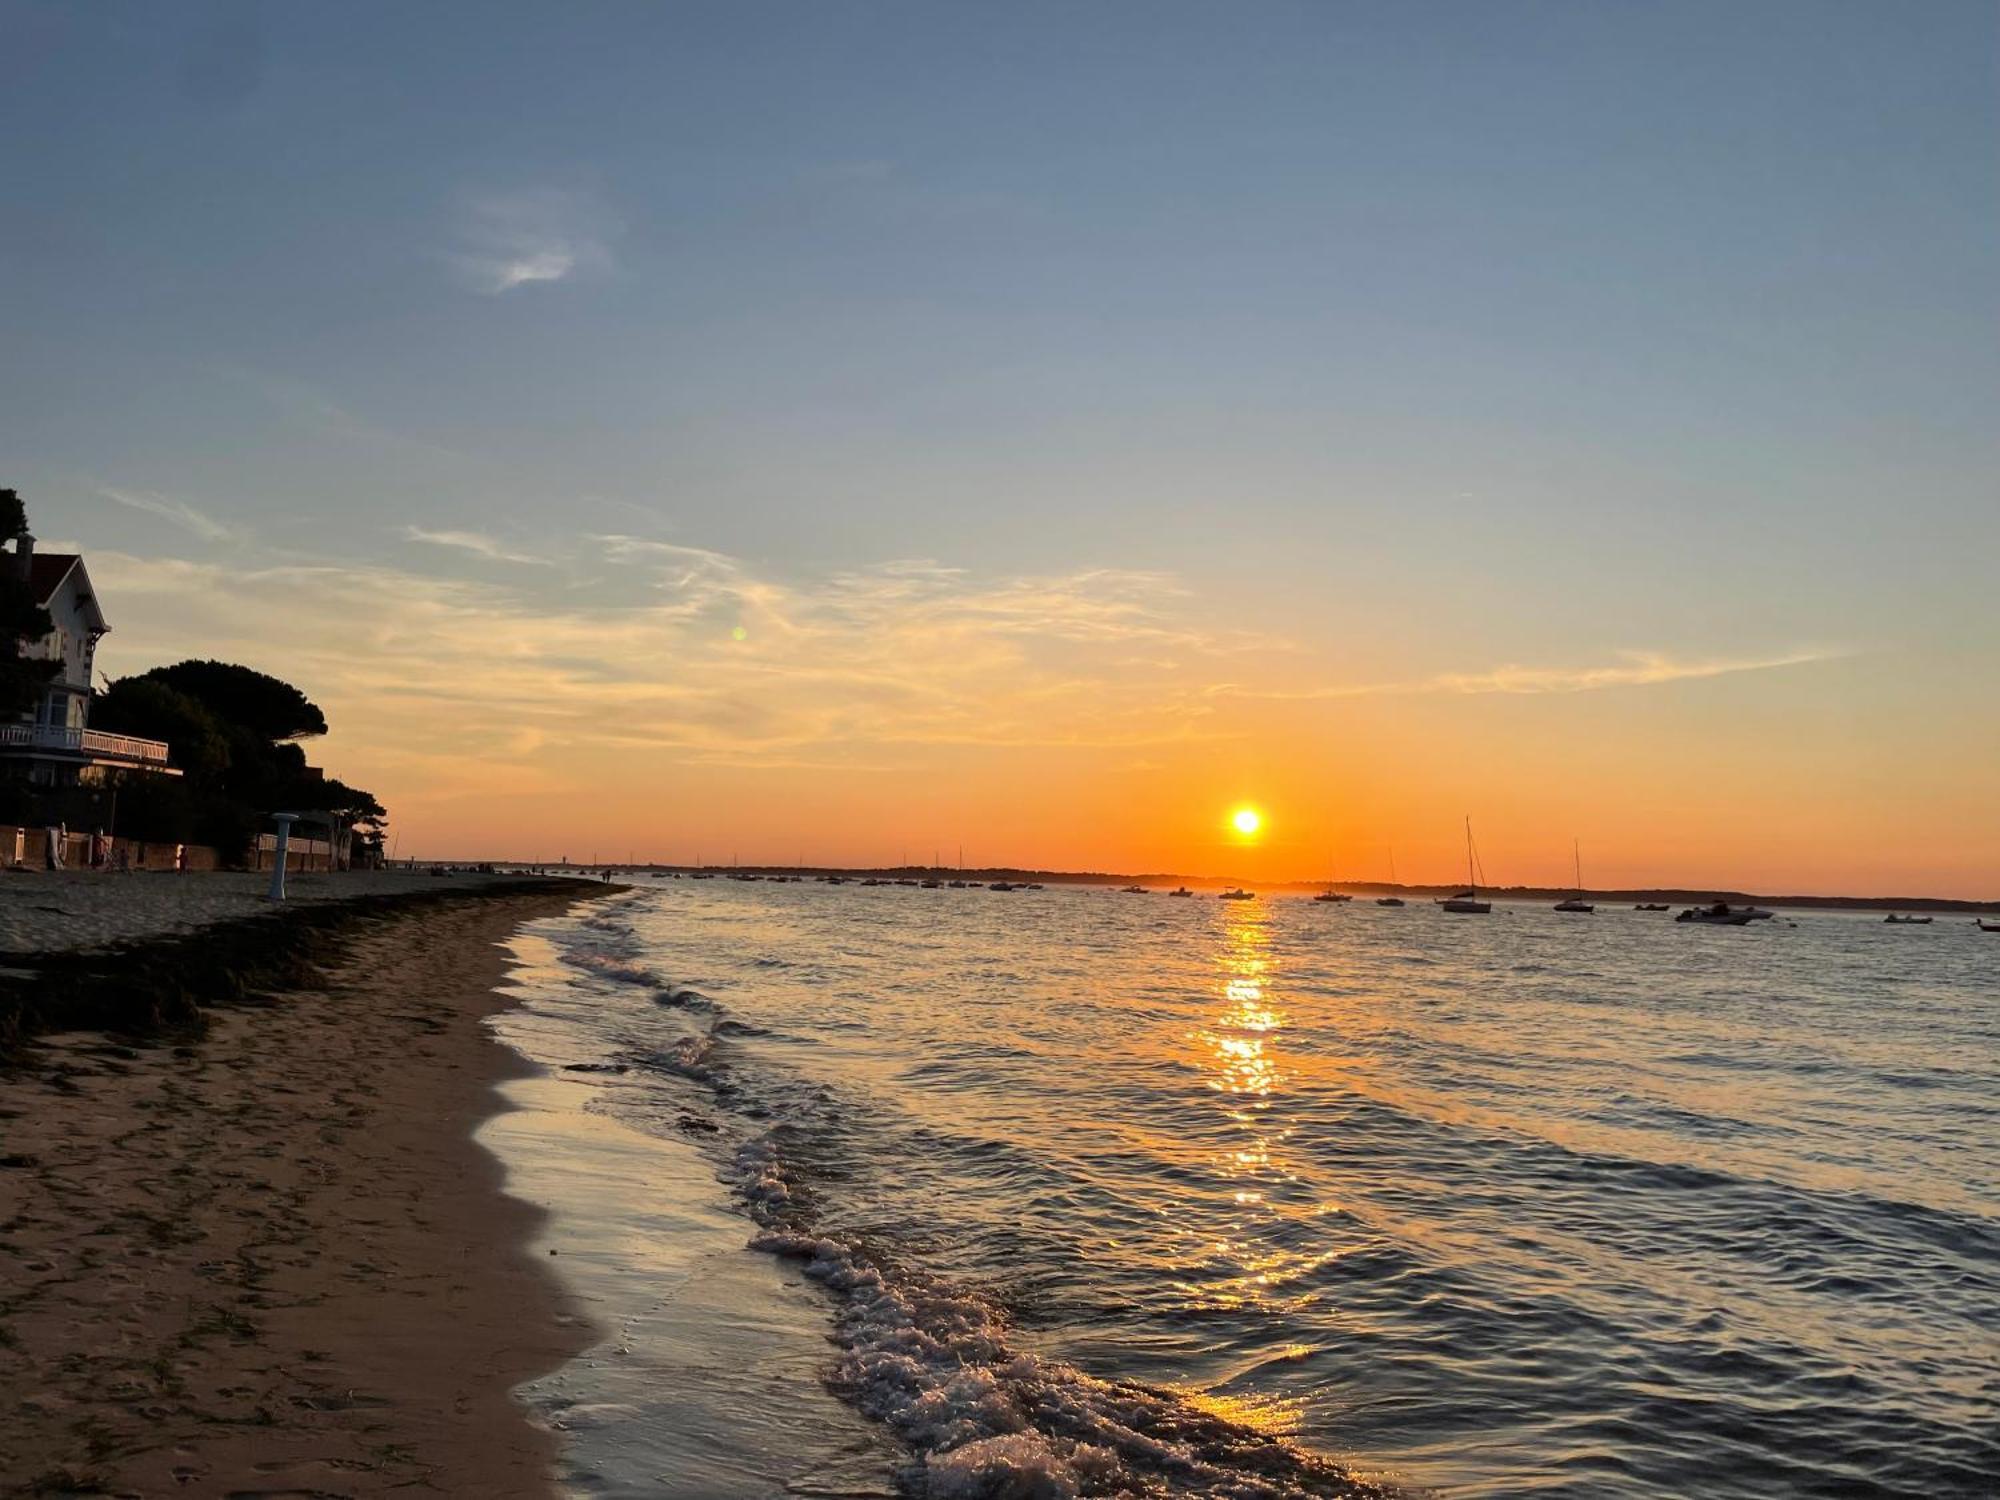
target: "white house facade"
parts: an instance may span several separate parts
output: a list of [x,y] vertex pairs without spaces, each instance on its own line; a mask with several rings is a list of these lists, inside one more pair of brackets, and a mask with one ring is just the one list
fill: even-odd
[[26,583],[35,602],[51,614],[53,628],[42,640],[20,642],[22,656],[61,664],[34,709],[10,723],[0,723],[0,774],[55,786],[102,780],[111,771],[138,771],[178,775],[169,765],[169,746],[163,742],[95,731],[87,727],[95,648],[109,628],[81,555],[36,552],[33,538],[23,535],[12,554],[0,553],[0,567],[12,567],[16,579]]

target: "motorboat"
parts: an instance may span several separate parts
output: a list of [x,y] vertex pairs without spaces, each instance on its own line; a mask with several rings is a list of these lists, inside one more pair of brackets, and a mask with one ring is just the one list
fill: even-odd
[[2000,932],[2000,922],[1989,923],[1982,919],[1975,919],[1978,929],[1984,932]]
[[1256,899],[1255,893],[1241,888],[1236,888],[1219,892],[1218,900],[1246,901]]
[[1025,888],[1015,884],[1003,880],[992,882],[986,889],[998,892],[1011,892]]
[[1459,914],[1488,914],[1491,910],[1491,902],[1478,898],[1476,881],[1477,875],[1477,860],[1468,817],[1465,822],[1466,842],[1468,862],[1468,884],[1466,890],[1452,897],[1441,899],[1435,903],[1445,912]]
[[1375,899],[1375,904],[1379,907],[1402,907],[1407,904],[1401,897],[1387,896]]
[[1122,894],[1151,894],[1146,887],[1139,885],[1131,885],[1120,889]]
[[1772,914],[1754,907],[1735,907],[1719,900],[1708,905],[1687,908],[1676,916],[1675,922],[1714,925],[1745,926],[1754,921],[1769,919]]
[[934,878],[926,878],[920,882],[921,888],[934,890],[943,888],[943,882]]
[[1642,903],[1634,905],[1633,910],[1647,912],[1663,912],[1671,909],[1669,903]]
[[1333,890],[1330,885],[1326,890],[1316,894],[1310,898],[1314,903],[1333,904],[1351,902],[1352,896]]
[[1892,913],[1885,917],[1884,922],[1889,925],[1930,925],[1934,920],[1932,916],[1900,915]]
[[1194,894],[1188,887],[1182,886],[1168,893],[1171,897],[1191,898]]

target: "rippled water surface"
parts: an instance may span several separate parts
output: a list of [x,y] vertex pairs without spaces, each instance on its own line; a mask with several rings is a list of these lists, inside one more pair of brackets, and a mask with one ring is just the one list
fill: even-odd
[[598,1108],[706,1151],[757,1252],[789,1257],[825,1288],[828,1382],[910,1457],[897,1482],[932,1496],[1332,1495],[1369,1485],[1463,1496],[1994,1494],[2000,1448],[2000,939],[1950,917],[1924,929],[1818,912],[1744,929],[1685,928],[1658,914],[1497,906],[1491,918],[1270,898],[1236,904],[1067,888],[1025,893],[661,880],[541,932],[561,958],[525,987],[533,1023],[606,1071]]

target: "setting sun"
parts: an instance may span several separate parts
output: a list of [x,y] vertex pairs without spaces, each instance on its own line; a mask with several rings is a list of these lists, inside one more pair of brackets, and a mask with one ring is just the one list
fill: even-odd
[[1246,806],[1238,809],[1231,815],[1230,824],[1239,835],[1252,836],[1259,832],[1263,823],[1262,815],[1254,808]]

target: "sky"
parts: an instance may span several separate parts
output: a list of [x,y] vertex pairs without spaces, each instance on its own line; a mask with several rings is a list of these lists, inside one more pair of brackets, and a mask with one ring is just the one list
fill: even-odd
[[[299,684],[334,724],[312,757],[387,802],[401,854],[867,863],[913,860],[1280,878],[1453,879],[1469,814],[1495,884],[1561,882],[1579,841],[1587,883],[2000,897],[2000,85],[2000,14],[1988,3],[1515,3],[468,5],[0,4],[0,482],[22,491],[43,547],[82,547],[113,628],[98,657],[111,678],[190,655],[241,661]],[[1269,820],[1249,842],[1224,822],[1244,802]]]

